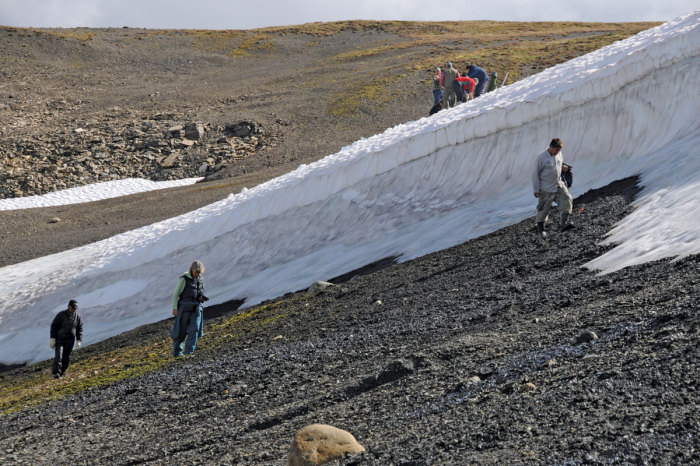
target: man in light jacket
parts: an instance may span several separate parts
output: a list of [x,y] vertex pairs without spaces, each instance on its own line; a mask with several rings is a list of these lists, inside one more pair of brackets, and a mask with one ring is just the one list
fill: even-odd
[[547,149],[537,156],[532,177],[534,196],[538,199],[536,221],[538,235],[542,238],[546,238],[545,222],[554,201],[558,203],[560,211],[560,231],[567,231],[575,226],[568,220],[572,210],[572,197],[561,177],[563,158],[561,151],[564,146],[560,138],[554,138]]

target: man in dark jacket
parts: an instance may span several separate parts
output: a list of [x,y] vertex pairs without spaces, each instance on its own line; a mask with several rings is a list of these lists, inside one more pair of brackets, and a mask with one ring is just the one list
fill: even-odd
[[474,92],[474,98],[479,97],[484,91],[484,89],[489,80],[487,72],[482,68],[474,64],[471,64],[466,67],[468,77],[478,79],[478,83]]
[[75,343],[76,349],[80,349],[82,342],[83,327],[81,318],[77,313],[78,303],[74,300],[70,300],[67,309],[58,313],[55,317],[51,325],[50,332],[50,347],[55,350],[55,356],[52,371],[54,378],[63,377],[70,362],[70,355]]

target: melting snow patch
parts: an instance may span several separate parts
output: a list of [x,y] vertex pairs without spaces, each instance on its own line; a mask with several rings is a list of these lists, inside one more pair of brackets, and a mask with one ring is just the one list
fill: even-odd
[[148,191],[193,184],[203,178],[191,178],[179,180],[163,181],[158,182],[135,178],[130,178],[99,183],[57,191],[38,196],[31,196],[19,198],[0,199],[0,211],[55,206],[95,201]]

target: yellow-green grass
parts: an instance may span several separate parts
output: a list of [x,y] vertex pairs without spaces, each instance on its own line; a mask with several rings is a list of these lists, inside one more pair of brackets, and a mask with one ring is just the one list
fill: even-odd
[[[433,66],[452,61],[461,72],[467,64],[474,63],[478,64],[490,72],[497,72],[502,79],[508,71],[507,85],[521,78],[522,69],[529,68],[541,70],[596,50],[629,36],[623,33],[608,33],[600,35],[582,37],[542,40],[544,41],[521,41],[489,47],[483,47],[431,56],[430,58],[424,58],[414,63],[414,68],[421,70],[431,70]],[[426,75],[425,82],[429,83],[430,77]]]
[[629,35],[660,24],[656,22],[612,23],[556,22],[522,22],[488,21],[428,22],[412,21],[360,21],[341,21],[329,23],[310,23],[292,26],[265,28],[260,30],[268,33],[287,34],[308,34],[322,36],[330,36],[347,30],[356,31],[366,31],[373,30],[391,33],[410,38],[418,38],[454,35],[463,39],[493,40],[532,36],[550,36],[566,34],[576,34],[594,32],[607,32],[620,31]]
[[390,101],[400,92],[394,87],[397,80],[406,76],[404,75],[391,75],[391,76],[380,78],[374,78],[357,83],[348,87],[341,97],[333,101],[330,106],[330,113],[334,116],[345,116],[355,114],[363,103],[382,104]]
[[[104,387],[119,381],[136,377],[182,363],[172,357],[172,340],[165,334],[160,338],[134,344],[127,347],[107,351],[76,359],[75,363],[71,365],[65,378],[53,379],[48,362],[38,364],[39,370],[31,373],[20,371],[3,374],[0,378],[0,413],[7,414],[98,387]],[[205,336],[198,341],[197,354],[204,354],[217,350],[240,339],[249,338],[263,329],[267,329],[289,315],[284,311],[286,304],[305,298],[301,296],[253,307],[243,312],[220,321],[205,325]]]
[[94,30],[84,29],[44,29],[19,27],[3,26],[1,28],[11,33],[20,36],[30,37],[34,35],[47,35],[64,39],[74,39],[80,41],[89,41],[97,34]]
[[[527,40],[513,40],[511,33],[505,33],[492,39],[495,45],[483,45],[460,48],[456,47],[446,50],[427,40],[416,40],[397,44],[359,49],[334,56],[334,60],[345,60],[353,58],[366,58],[370,56],[420,46],[433,46],[434,53],[406,55],[393,61],[399,62],[410,71],[430,70],[435,66],[451,60],[461,71],[469,63],[477,63],[489,71],[498,73],[500,86],[507,73],[506,84],[510,84],[521,78],[524,69],[543,69],[593,51],[634,34],[651,25],[644,23],[634,23],[618,31],[613,28],[611,32],[595,30],[595,34],[562,38],[550,37],[540,38],[529,35]],[[382,78],[373,80],[349,88],[344,96],[332,103],[330,113],[336,116],[353,114],[359,109],[363,100],[370,100],[377,96],[380,103],[390,101],[398,92],[389,90],[395,83],[395,79]],[[540,33],[540,29],[531,23],[525,23],[521,32],[527,34]],[[591,32],[583,25],[573,23],[573,30],[578,34]],[[546,25],[561,35],[563,29],[555,29],[551,23]],[[430,77],[427,73],[424,80],[426,86],[430,86]],[[508,23],[519,25],[522,23]]]
[[[427,71],[423,81],[426,86],[430,85],[430,72],[435,65],[441,66],[450,60],[462,71],[469,62],[478,64],[490,72],[498,72],[499,86],[507,73],[506,84],[511,84],[532,70],[541,70],[595,50],[654,26],[660,23],[559,23],[547,22],[525,23],[483,21],[430,23],[422,22],[387,22],[351,21],[332,23],[313,23],[290,28],[284,32],[310,33],[328,35],[347,29],[358,30],[376,29],[397,34],[410,40],[387,44],[377,43],[365,45],[334,55],[331,59],[336,62],[356,60],[360,61],[373,57],[380,61],[382,56],[393,55],[389,63],[400,64],[403,69],[410,72]],[[383,78],[370,78],[347,89],[344,96],[330,103],[330,113],[335,116],[351,115],[359,110],[363,101],[379,98],[373,102],[387,102],[399,93],[391,90],[398,76],[393,79]]]
[[[489,46],[454,48],[448,51],[437,49],[432,54],[406,53],[392,60],[393,63],[400,63],[403,69],[412,72],[427,71],[423,80],[426,86],[430,85],[430,69],[451,60],[461,72],[470,63],[477,63],[489,72],[498,72],[500,86],[508,73],[506,84],[510,84],[522,78],[522,71],[529,68],[541,70],[593,51],[627,37],[628,32],[613,32],[593,35],[559,38],[547,38],[543,40],[521,40]],[[381,70],[385,77],[368,78],[351,86],[344,86],[345,90],[343,96],[331,102],[330,113],[335,116],[347,116],[356,113],[364,102],[383,103],[391,101],[398,93],[395,82],[407,74],[385,76],[388,70]],[[334,56],[333,60],[346,60],[352,58],[361,58],[425,44],[421,41],[412,41],[407,43],[359,49]]]
[[238,57],[247,55],[253,51],[271,52],[275,50],[275,44],[266,34],[259,32],[249,32],[238,30],[187,30],[186,32],[193,37],[193,47],[197,50],[204,52],[215,53],[222,53],[232,57]]

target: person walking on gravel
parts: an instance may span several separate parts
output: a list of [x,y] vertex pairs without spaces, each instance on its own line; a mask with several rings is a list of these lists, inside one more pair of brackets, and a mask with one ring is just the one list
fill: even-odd
[[204,272],[204,264],[197,259],[191,265],[188,271],[179,278],[172,302],[172,313],[175,319],[170,335],[173,340],[173,356],[178,357],[183,355],[183,342],[185,342],[184,354],[194,354],[198,338],[203,335],[203,314],[202,303],[208,299],[204,294],[204,288],[201,276]]
[[532,177],[534,196],[538,199],[536,221],[538,235],[542,238],[546,238],[545,222],[554,201],[558,203],[560,211],[560,231],[570,230],[574,225],[568,220],[572,210],[572,197],[561,177],[563,160],[562,150],[563,146],[561,139],[554,138],[547,149],[537,156]]
[[80,349],[82,345],[83,328],[82,319],[77,313],[78,303],[74,300],[70,300],[67,309],[58,313],[53,320],[50,329],[50,347],[55,350],[55,356],[52,368],[54,378],[63,377],[70,363],[70,355],[75,343],[76,349]]

